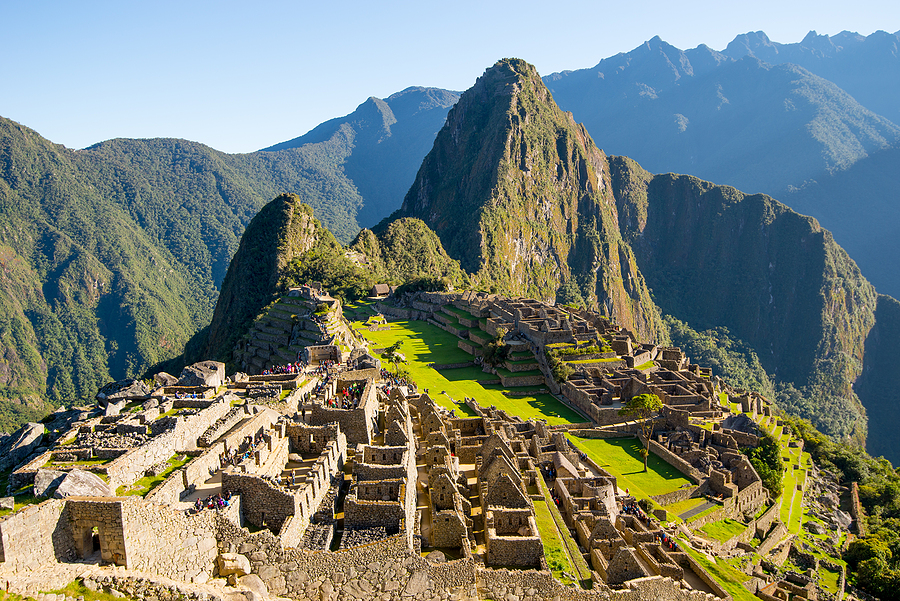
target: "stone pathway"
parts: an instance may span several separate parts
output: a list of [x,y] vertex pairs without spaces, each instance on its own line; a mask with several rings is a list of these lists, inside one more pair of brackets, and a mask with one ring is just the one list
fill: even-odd
[[685,521],[699,514],[708,509],[716,506],[717,504],[710,501],[707,501],[704,503],[679,515],[678,517]]

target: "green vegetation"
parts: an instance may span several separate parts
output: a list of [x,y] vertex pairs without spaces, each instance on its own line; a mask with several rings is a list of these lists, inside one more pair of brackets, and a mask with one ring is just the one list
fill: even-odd
[[746,529],[746,525],[729,518],[724,520],[708,523],[701,527],[702,531],[714,539],[723,542],[727,541],[735,536],[742,533]]
[[736,569],[723,560],[711,560],[706,554],[695,551],[681,540],[679,546],[690,555],[715,578],[718,583],[732,596],[735,601],[754,601],[758,599],[741,584],[750,577]]
[[190,461],[190,457],[184,456],[180,457],[176,455],[171,458],[167,461],[168,465],[164,471],[155,476],[146,476],[136,481],[129,487],[121,486],[115,491],[117,496],[127,496],[131,495],[145,497],[154,488],[166,480],[173,472],[182,467]]
[[[539,474],[538,479],[538,486],[544,499],[534,502],[536,519],[546,554],[547,544],[543,542],[545,533],[547,534],[555,563],[560,565],[560,572],[565,572],[579,579],[578,584],[584,588],[591,588],[590,568],[584,558],[579,551],[578,546],[572,537],[559,510],[553,502],[552,497],[546,483]],[[565,583],[571,579],[564,576],[560,580]],[[540,503],[542,514],[538,519],[538,509]]]
[[669,329],[672,344],[681,348],[696,364],[712,368],[714,374],[723,378],[735,389],[752,390],[770,398],[774,398],[774,387],[752,348],[732,337],[727,328],[717,327],[698,333],[686,323],[667,314],[665,321]]
[[553,576],[566,585],[571,585],[575,582],[564,574],[574,575],[578,573],[572,567],[569,555],[565,549],[559,532],[555,524],[547,503],[544,499],[533,501],[536,522],[544,549],[545,558]]
[[[62,589],[51,591],[47,591],[56,594],[62,594],[77,599],[83,598],[86,601],[122,601],[123,597],[119,597],[110,593],[101,590],[97,591],[90,589],[81,582],[76,580]],[[126,596],[124,599],[131,599]]]
[[396,321],[389,324],[389,329],[375,332],[366,331],[360,321],[353,324],[373,344],[373,348],[387,348],[398,341],[402,341],[409,376],[416,382],[420,390],[428,388],[429,396],[438,404],[465,414],[469,413],[467,406],[460,401],[466,397],[474,398],[483,406],[493,406],[525,419],[545,419],[551,424],[585,422],[584,418],[549,394],[538,394],[512,398],[504,396],[502,387],[484,386],[477,381],[495,377],[474,367],[438,371],[428,366],[432,364],[450,364],[471,361],[472,357],[457,347],[459,338],[431,324],[419,321]]
[[781,447],[778,441],[768,432],[761,432],[759,444],[756,448],[744,449],[741,451],[748,456],[751,463],[761,478],[764,486],[769,492],[772,498],[776,498],[782,493],[782,478],[784,474],[784,464],[782,460]]
[[668,493],[691,483],[684,475],[672,466],[653,454],[648,457],[648,469],[644,472],[644,462],[641,451],[644,447],[637,438],[591,439],[582,438],[566,434],[567,437],[601,467],[617,478],[619,489],[628,489],[631,494],[638,498],[648,498],[652,496]]

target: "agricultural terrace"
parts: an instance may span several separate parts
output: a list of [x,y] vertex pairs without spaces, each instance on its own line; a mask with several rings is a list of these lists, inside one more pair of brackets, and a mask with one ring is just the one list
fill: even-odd
[[[471,362],[473,357],[456,346],[459,338],[429,323],[421,321],[393,321],[386,324],[387,329],[370,331],[366,322],[374,313],[365,304],[347,305],[345,313],[355,329],[369,341],[373,350],[385,348],[400,340],[401,344],[399,351],[406,359],[403,367],[420,389],[427,389],[430,397],[437,403],[449,409],[456,409],[458,414],[471,415],[471,411],[461,400],[466,397],[475,398],[479,404],[486,407],[491,405],[523,419],[545,419],[549,424],[582,423],[588,420],[550,394],[536,391],[528,396],[508,397],[504,395],[505,388],[496,383],[497,377],[474,366],[436,371],[430,364],[444,365]],[[517,389],[527,393],[537,387]]]

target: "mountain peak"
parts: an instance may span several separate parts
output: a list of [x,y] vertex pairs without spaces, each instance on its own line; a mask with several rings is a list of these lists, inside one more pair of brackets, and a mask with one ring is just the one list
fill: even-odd
[[437,137],[399,211],[394,217],[419,217],[437,233],[446,251],[486,289],[554,301],[565,285],[577,287],[585,301],[593,307],[603,307],[623,325],[649,339],[658,340],[663,336],[659,317],[627,245],[620,240],[615,200],[611,197],[607,159],[583,128],[557,106],[533,65],[519,59],[502,59],[485,71],[472,88],[463,93]]

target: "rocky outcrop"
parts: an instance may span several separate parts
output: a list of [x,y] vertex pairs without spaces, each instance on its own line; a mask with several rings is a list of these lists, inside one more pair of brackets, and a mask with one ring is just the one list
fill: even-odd
[[62,481],[67,476],[66,472],[41,468],[36,471],[33,488],[33,493],[35,497],[43,497],[48,495],[49,490],[59,485]]
[[116,404],[122,401],[141,400],[146,400],[149,396],[151,391],[142,381],[134,379],[126,379],[112,382],[106,385],[97,393],[96,398],[100,407],[104,408],[111,403]]
[[10,467],[17,465],[23,461],[38,448],[43,440],[44,430],[44,425],[39,423],[28,423],[17,431],[4,442],[0,459],[0,468],[4,469]]

